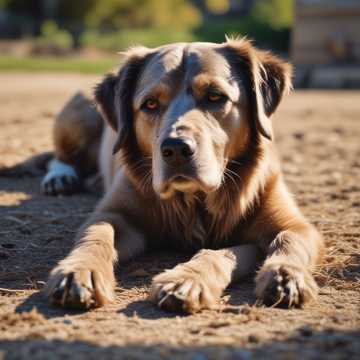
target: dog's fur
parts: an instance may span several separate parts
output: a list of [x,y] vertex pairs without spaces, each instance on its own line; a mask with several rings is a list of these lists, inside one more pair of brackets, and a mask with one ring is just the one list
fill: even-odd
[[[151,299],[164,309],[190,312],[215,306],[223,291],[232,281],[252,273],[261,261],[262,265],[256,276],[256,297],[266,305],[299,306],[316,297],[317,287],[311,272],[321,258],[323,247],[321,236],[300,212],[284,183],[273,139],[271,116],[291,86],[291,66],[270,53],[258,50],[247,40],[229,39],[223,44],[198,43],[169,45],[155,49],[136,47],[125,52],[123,63],[118,73],[108,75],[95,89],[95,99],[107,124],[103,131],[100,118],[82,111],[76,116],[67,117],[65,109],[56,122],[55,135],[56,158],[76,168],[79,180],[98,166],[101,171],[106,193],[92,216],[79,232],[75,246],[68,256],[57,265],[50,275],[45,291],[51,301],[62,306],[86,308],[103,305],[114,299],[113,289],[115,282],[113,267],[116,260],[125,261],[149,248],[161,247],[199,251],[190,260],[160,274],[153,279]],[[181,171],[167,165],[160,150],[164,138],[189,138],[196,149],[188,167]],[[59,181],[62,186],[55,188],[49,182],[43,185],[51,193],[65,192],[70,183]],[[94,158],[94,153],[99,152],[99,164]],[[100,132],[103,139],[99,148]]]

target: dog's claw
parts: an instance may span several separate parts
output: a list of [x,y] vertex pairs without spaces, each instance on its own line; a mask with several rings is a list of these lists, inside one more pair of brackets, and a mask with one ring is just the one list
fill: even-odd
[[[71,273],[64,277],[59,284],[54,290],[51,296],[51,300],[53,304],[64,307],[69,308],[82,310],[86,310],[92,307],[96,306],[95,296],[93,287],[91,281],[91,273],[87,272],[90,273],[86,275],[88,279],[85,282],[80,280],[77,276],[77,274]],[[84,276],[81,277],[84,279]]]
[[184,296],[180,297],[179,297],[177,293],[170,293],[166,295],[158,302],[158,306],[162,309],[173,312],[181,312],[186,311],[185,306],[185,300]]
[[[207,285],[195,276],[192,278],[186,278],[186,276],[176,276],[175,270],[172,270],[159,275],[153,279],[153,283],[152,290],[150,294],[150,299],[156,303],[161,309],[172,312],[192,313],[197,312],[203,309],[209,309],[215,307],[219,296],[211,292]],[[171,276],[173,272],[174,276]]]
[[67,290],[66,290],[68,279],[66,276],[60,283],[53,293],[52,296],[52,300],[54,304],[61,304],[63,303],[64,295],[66,294]]
[[316,284],[310,274],[305,273],[296,267],[288,266],[273,266],[266,268],[260,272],[257,278],[257,283],[256,292],[260,302],[267,306],[286,308],[300,308],[309,300],[316,297],[317,289]]

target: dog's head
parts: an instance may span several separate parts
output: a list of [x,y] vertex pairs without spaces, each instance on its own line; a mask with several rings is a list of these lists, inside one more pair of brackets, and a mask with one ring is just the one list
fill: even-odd
[[110,125],[119,134],[113,152],[121,151],[127,162],[141,167],[141,160],[151,161],[152,187],[162,199],[170,198],[177,192],[213,192],[221,186],[229,164],[238,162],[253,149],[250,145],[272,140],[272,128],[270,117],[276,109],[284,93],[289,90],[291,81],[291,67],[269,53],[255,49],[250,42],[243,40],[229,40],[222,44],[203,43],[175,44],[153,49],[138,47],[131,49],[125,53],[124,62],[118,74],[107,76],[96,88],[95,97],[104,116]]

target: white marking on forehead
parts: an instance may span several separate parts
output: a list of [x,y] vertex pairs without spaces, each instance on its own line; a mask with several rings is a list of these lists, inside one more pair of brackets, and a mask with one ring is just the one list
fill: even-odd
[[216,51],[220,44],[204,43],[195,43],[190,45],[187,49],[186,63],[187,67],[187,72],[197,72],[206,73],[210,75],[215,75],[227,79],[231,78],[231,68],[229,63],[225,56]]
[[176,46],[160,48],[159,52],[154,55],[154,56],[146,66],[142,75],[139,82],[139,86],[146,86],[150,82],[159,82],[163,78],[167,76],[169,72],[179,67],[182,61],[183,57],[184,45],[178,45]]
[[184,71],[183,78],[178,80],[182,82],[186,87],[191,85],[196,78],[200,73],[218,80],[233,102],[238,102],[240,97],[239,90],[239,81],[233,77],[231,66],[224,54],[217,51],[221,46],[221,44],[205,43],[180,43],[161,47],[155,50],[155,54],[147,64],[140,78],[134,98],[134,102],[135,108],[139,107],[144,98],[153,92],[168,88],[170,92],[173,87],[177,71],[184,64]]
[[180,66],[182,62],[185,44],[177,44],[160,48],[158,52],[154,56],[146,66],[140,78],[134,98],[136,104],[145,96],[161,83],[170,86],[170,80],[169,74]]

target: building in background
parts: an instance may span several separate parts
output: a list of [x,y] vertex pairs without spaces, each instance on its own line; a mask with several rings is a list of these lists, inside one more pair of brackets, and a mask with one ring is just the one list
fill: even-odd
[[292,34],[291,57],[296,67],[296,85],[314,87],[342,87],[351,88],[360,86],[360,0],[296,0],[295,5],[295,21]]

